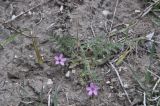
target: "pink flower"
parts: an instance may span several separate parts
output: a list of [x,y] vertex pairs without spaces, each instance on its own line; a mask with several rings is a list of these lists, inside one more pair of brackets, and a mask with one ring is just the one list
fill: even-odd
[[95,95],[96,97],[98,94],[99,87],[93,83],[90,83],[90,86],[87,86],[86,89],[88,93],[89,96]]
[[64,66],[64,64],[67,59],[65,58],[64,58],[63,54],[58,54],[60,55],[56,55],[54,58],[55,60],[55,64],[59,64],[63,66]]

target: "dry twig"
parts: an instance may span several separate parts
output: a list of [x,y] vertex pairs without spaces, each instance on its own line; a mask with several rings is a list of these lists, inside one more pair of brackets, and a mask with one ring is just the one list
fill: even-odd
[[109,64],[110,64],[113,69],[116,73],[120,83],[125,93],[128,100],[131,105],[132,103],[127,92],[124,87],[124,85],[122,81],[118,71],[114,65],[110,62]]
[[90,27],[94,38],[96,36],[92,25],[92,21]]
[[144,91],[143,96],[144,94],[143,99],[143,105],[146,106],[147,106],[146,103],[146,93]]
[[153,91],[155,91],[156,88],[160,82],[160,79],[158,79],[155,84],[152,90]]

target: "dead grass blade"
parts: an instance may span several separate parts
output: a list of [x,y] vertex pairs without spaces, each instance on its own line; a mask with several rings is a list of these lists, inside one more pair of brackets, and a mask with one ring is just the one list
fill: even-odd
[[140,17],[142,18],[148,14],[153,8],[158,2],[159,4],[159,0],[155,1],[153,2],[155,3],[153,3],[144,10]]
[[120,56],[117,61],[116,64],[116,65],[120,65],[129,53],[130,53],[131,49],[129,48],[127,48]]
[[43,60],[38,47],[37,44],[37,42],[35,38],[32,38],[32,42],[33,46],[34,49],[36,54],[37,60],[39,64],[43,64]]

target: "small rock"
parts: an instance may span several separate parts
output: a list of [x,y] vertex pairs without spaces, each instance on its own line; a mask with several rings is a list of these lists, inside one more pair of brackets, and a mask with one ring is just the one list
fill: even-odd
[[112,82],[108,81],[107,80],[106,84],[110,84]]
[[142,11],[138,10],[135,10],[135,13],[140,13]]
[[14,20],[16,18],[15,14],[14,16],[13,14],[11,19]]
[[102,14],[106,16],[110,14],[111,13],[107,10],[103,10],[102,13]]
[[18,58],[17,54],[16,56],[15,54],[14,58]]
[[62,12],[64,7],[62,6],[64,5],[61,5],[60,10],[60,12]]
[[130,86],[127,84],[122,85],[125,87],[123,88],[128,88]]
[[68,71],[65,76],[68,78],[70,77],[70,71]]
[[126,28],[127,27],[131,26],[129,24],[125,24]]
[[30,11],[29,10],[28,15],[32,15],[32,12]]
[[109,87],[112,89],[115,87],[111,86]]
[[47,85],[49,85],[53,84],[53,82],[50,78],[49,80],[48,78]]

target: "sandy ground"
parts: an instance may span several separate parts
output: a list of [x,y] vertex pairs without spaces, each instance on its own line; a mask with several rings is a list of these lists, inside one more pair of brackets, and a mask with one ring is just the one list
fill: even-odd
[[[27,29],[32,30],[34,35],[36,36],[39,43],[40,51],[43,56],[44,60],[44,64],[40,66],[37,62],[34,50],[31,46],[32,42],[30,38],[27,38],[23,36],[18,36],[15,40],[8,44],[4,48],[0,48],[0,106],[38,106],[41,102],[39,98],[41,95],[43,99],[43,106],[47,106],[48,96],[49,90],[53,95],[58,91],[57,97],[59,106],[131,106],[128,101],[119,83],[118,79],[113,70],[107,73],[110,68],[106,63],[103,67],[98,67],[95,71],[102,79],[100,86],[102,86],[98,97],[91,98],[86,94],[85,87],[79,83],[79,79],[80,79],[78,74],[82,69],[76,69],[76,73],[72,74],[71,78],[66,78],[64,77],[69,68],[65,68],[57,67],[54,63],[53,58],[54,54],[57,49],[53,42],[49,40],[53,35],[66,36],[70,35],[75,37],[77,34],[77,28],[78,26],[80,39],[87,39],[94,36],[98,36],[105,35],[110,27],[110,22],[113,16],[116,4],[116,0],[50,0],[50,1],[28,12],[15,20],[11,22],[11,25],[18,29]],[[139,0],[120,0],[118,4],[113,24],[113,28],[116,28],[117,25],[124,24],[128,24],[135,21],[137,18],[139,13],[136,13],[135,10],[144,11],[144,3]],[[48,0],[0,0],[0,21],[6,21],[12,19],[19,14],[24,11],[26,11],[35,6],[42,3]],[[135,106],[141,106],[143,103],[141,96],[136,87],[137,86],[132,77],[131,73],[124,67],[118,68],[121,69],[120,74],[124,82],[127,86],[127,91],[129,94],[129,96]],[[139,21],[139,22],[132,30],[132,36],[143,36],[148,33],[154,30],[159,33],[157,28],[155,28],[151,21],[148,17],[145,17]],[[149,63],[147,58],[142,51],[142,56],[135,58],[131,54],[130,60],[134,65],[139,64],[139,66]],[[15,32],[1,25],[0,28],[0,41],[1,41],[10,36]],[[110,84],[106,84],[107,80],[112,82]],[[132,62],[136,59],[138,63]],[[77,26],[77,20],[79,23]],[[94,31],[93,35],[92,27]],[[43,93],[41,92],[43,87]],[[27,32],[24,33],[28,34]]]

